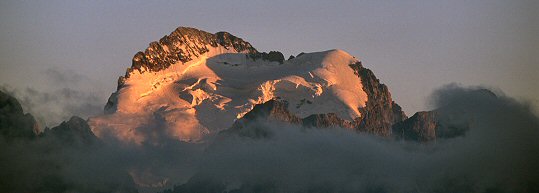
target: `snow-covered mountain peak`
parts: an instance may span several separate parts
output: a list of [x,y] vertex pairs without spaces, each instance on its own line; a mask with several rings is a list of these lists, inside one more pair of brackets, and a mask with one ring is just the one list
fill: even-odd
[[204,54],[209,55],[214,55],[224,53],[244,53],[255,54],[259,52],[251,46],[251,44],[227,32],[219,32],[214,34],[193,28],[187,27],[179,27],[170,34],[165,36],[158,41],[151,42],[146,50],[137,53],[133,58],[132,65],[126,72],[125,78],[128,78],[133,71],[145,72],[144,71],[156,72],[167,68],[171,65],[177,63],[185,63],[195,59]]
[[[191,28],[179,28],[158,42],[152,42],[148,49],[135,55],[132,66],[124,78],[120,78],[118,90],[112,94],[105,108],[107,115],[91,118],[89,122],[94,132],[99,136],[110,134],[124,141],[139,143],[154,141],[155,133],[178,140],[196,142],[202,140],[207,136],[231,127],[236,120],[240,119],[257,105],[273,100],[285,101],[288,105],[287,111],[299,118],[305,118],[312,115],[333,114],[340,120],[379,127],[385,119],[376,123],[371,123],[365,120],[364,113],[371,113],[369,104],[374,104],[384,111],[392,112],[391,108],[393,104],[385,86],[379,84],[374,76],[364,69],[359,60],[342,50],[332,50],[310,53],[304,53],[286,61],[280,52],[260,53],[247,42],[225,32],[213,34]],[[390,100],[379,104],[376,100]],[[376,87],[365,90],[365,86],[371,87],[372,84]]]

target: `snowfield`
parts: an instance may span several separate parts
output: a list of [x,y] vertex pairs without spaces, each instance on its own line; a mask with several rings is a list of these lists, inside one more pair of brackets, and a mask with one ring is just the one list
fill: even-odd
[[116,102],[112,113],[90,118],[89,122],[94,133],[99,137],[112,136],[125,142],[136,143],[152,142],[152,138],[156,138],[161,135],[167,135],[174,139],[189,142],[200,142],[207,136],[228,128],[256,105],[272,99],[286,100],[289,104],[289,111],[302,118],[314,114],[335,113],[341,118],[349,120],[362,116],[357,108],[364,107],[367,100],[367,94],[363,91],[361,81],[349,65],[358,62],[356,58],[341,50],[333,50],[303,54],[282,64],[259,59],[255,61],[244,53],[239,53],[234,50],[218,46],[188,62],[174,64],[159,72],[133,71],[125,81],[125,86],[112,95]]

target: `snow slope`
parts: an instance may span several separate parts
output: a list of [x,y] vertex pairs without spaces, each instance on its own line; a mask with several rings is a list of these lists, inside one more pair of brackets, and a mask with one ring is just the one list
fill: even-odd
[[282,64],[261,59],[255,60],[248,57],[246,53],[238,53],[233,49],[219,46],[189,62],[174,64],[164,70],[156,72],[142,71],[131,71],[124,85],[115,95],[117,102],[113,113],[89,119],[92,129],[97,136],[111,135],[124,141],[140,143],[165,135],[182,141],[197,142],[207,135],[230,127],[236,119],[240,118],[256,105],[275,98],[288,101],[290,105],[289,110],[300,117],[305,117],[312,114],[335,113],[343,119],[351,120],[360,116],[358,108],[366,106],[367,96],[362,87],[361,81],[349,65],[359,61],[342,50],[332,50],[321,52],[303,54]]

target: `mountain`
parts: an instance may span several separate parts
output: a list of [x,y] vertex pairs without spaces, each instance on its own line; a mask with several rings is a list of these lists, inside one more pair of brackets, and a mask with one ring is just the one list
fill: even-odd
[[[452,104],[444,104],[440,107],[431,111],[422,111],[416,113],[411,117],[393,125],[392,128],[393,137],[398,140],[404,140],[422,142],[430,142],[435,141],[438,139],[452,138],[462,136],[464,136],[466,133],[475,122],[476,115],[473,114],[471,108],[467,106],[465,108]],[[499,97],[491,91],[487,89],[476,89],[463,94],[468,100],[475,97],[480,97],[484,100],[499,100]]]
[[32,115],[28,113],[24,113],[21,105],[18,100],[6,93],[0,91],[0,136],[8,140],[20,138],[27,139],[31,139],[35,138],[38,130],[38,126],[36,121]]
[[[3,173],[0,183],[0,190],[10,192],[182,192],[391,192],[395,190],[437,192],[437,188],[457,187],[455,192],[469,191],[468,175],[458,174],[455,179],[464,180],[464,185],[453,183],[452,178],[432,178],[431,173],[415,173],[434,169],[437,174],[450,175],[463,164],[458,152],[476,162],[463,170],[479,175],[473,167],[500,162],[485,168],[504,168],[516,171],[535,171],[535,158],[529,158],[528,152],[536,146],[534,142],[536,117],[529,113],[528,107],[498,96],[486,89],[456,89],[442,92],[438,90],[437,109],[419,112],[408,118],[397,103],[392,99],[390,91],[360,60],[344,51],[336,49],[290,56],[287,60],[279,51],[260,52],[248,42],[227,32],[209,33],[193,28],[181,27],[133,56],[132,64],[118,80],[117,88],[106,103],[103,114],[85,120],[78,117],[73,117],[57,126],[40,132],[32,115],[25,113],[19,102],[13,97],[0,91],[0,167]],[[426,148],[422,145],[405,145],[403,149],[395,140],[405,140],[427,144],[435,142],[438,148]],[[516,180],[534,178],[527,173],[509,173],[508,178]],[[533,128],[524,132],[513,132],[520,128]],[[505,176],[509,172],[505,169],[498,171]],[[353,135],[355,131],[371,135]],[[446,141],[437,139],[464,137]],[[439,179],[449,183],[437,185]],[[446,153],[431,149],[445,149]],[[430,176],[426,180],[416,176]],[[489,161],[484,163],[485,152]],[[507,160],[518,160],[508,164]]]
[[0,166],[2,174],[0,178],[0,191],[5,192],[36,192],[40,193],[55,192],[138,192],[133,181],[124,168],[116,167],[106,167],[111,163],[110,159],[103,156],[109,147],[93,134],[85,120],[75,116],[55,127],[46,129],[42,132],[38,132],[36,121],[32,115],[24,112],[18,100],[6,93],[0,91]]
[[258,106],[271,106],[263,108],[280,108],[272,105],[287,104],[276,113],[288,114],[297,122],[314,126],[327,126],[336,125],[384,136],[391,136],[392,125],[407,118],[398,104],[393,101],[387,87],[379,81],[371,71],[363,66],[360,60],[341,50],[332,50],[310,53],[304,53],[286,60],[280,52],[274,51],[267,53],[258,51],[249,43],[227,32],[210,33],[193,28],[179,27],[169,35],[162,38],[157,42],[152,42],[146,50],[135,54],[132,64],[124,76],[119,78],[117,90],[110,97],[105,107],[105,115],[90,118],[89,123],[96,136],[111,135],[127,142],[140,143],[153,140],[151,133],[158,133],[178,140],[190,142],[199,142],[208,136],[231,127]]

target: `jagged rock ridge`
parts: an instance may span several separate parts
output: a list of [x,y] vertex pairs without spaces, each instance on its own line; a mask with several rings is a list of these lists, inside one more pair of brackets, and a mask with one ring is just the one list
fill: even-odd
[[145,67],[148,71],[157,71],[168,68],[171,65],[179,61],[184,63],[190,61],[194,58],[209,51],[209,46],[214,47],[220,45],[226,48],[234,48],[237,52],[258,53],[256,49],[251,46],[251,44],[227,32],[220,32],[213,34],[193,28],[185,27],[179,27],[169,35],[162,38],[157,42],[151,42],[148,48],[143,52],[138,52],[133,58],[132,65],[129,70],[140,70]]
[[152,72],[157,72],[167,68],[171,65],[179,62],[184,63],[188,62],[210,51],[210,47],[214,47],[222,46],[227,49],[233,49],[237,52],[241,52],[248,53],[251,58],[256,59],[263,59],[273,61],[283,62],[284,58],[283,54],[277,51],[263,52],[258,52],[250,43],[227,32],[218,32],[214,34],[193,28],[187,27],[179,27],[170,34],[165,36],[158,41],[151,42],[146,50],[136,53],[132,60],[132,65],[127,71],[124,77],[120,77],[118,83],[118,87],[122,86],[125,80],[132,71],[136,70],[140,72],[144,70]]
[[360,109],[363,115],[359,121],[358,127],[360,131],[363,131],[383,136],[387,136],[391,135],[391,128],[393,124],[405,120],[407,117],[400,107],[392,98],[388,88],[378,80],[372,71],[366,68],[359,62],[352,65],[351,66],[355,71],[359,78],[361,78],[363,87],[368,96],[367,104],[365,108]]

